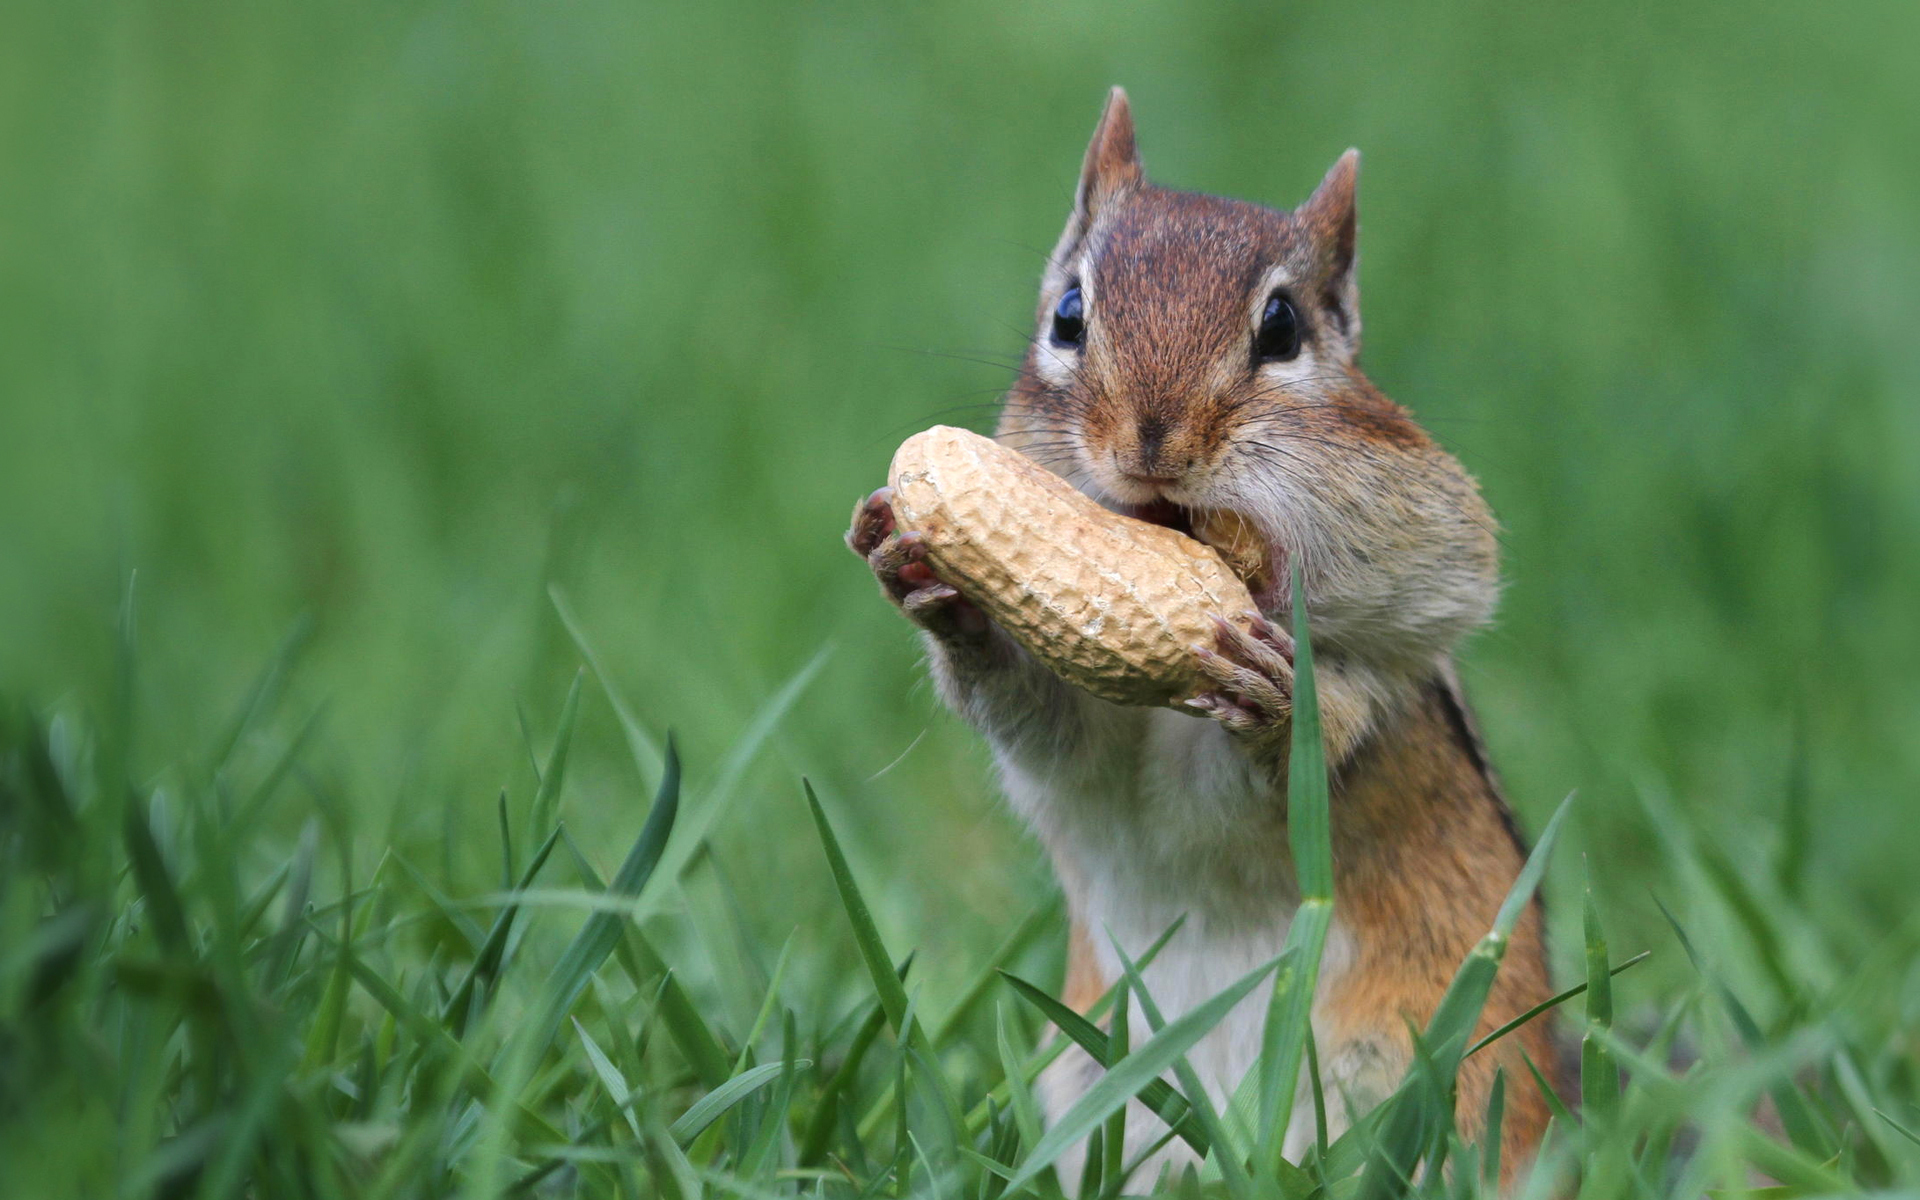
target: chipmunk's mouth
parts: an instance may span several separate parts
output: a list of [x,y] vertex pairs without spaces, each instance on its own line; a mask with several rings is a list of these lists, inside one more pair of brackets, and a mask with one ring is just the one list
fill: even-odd
[[1249,519],[1230,509],[1194,509],[1163,498],[1147,504],[1126,506],[1123,511],[1136,519],[1169,528],[1212,547],[1236,574],[1242,578],[1256,598],[1263,600],[1271,594],[1278,575],[1277,563],[1284,553],[1269,541]]
[[1194,511],[1169,500],[1162,499],[1143,505],[1126,506],[1126,514],[1140,520],[1173,529],[1190,537],[1197,537],[1195,530]]

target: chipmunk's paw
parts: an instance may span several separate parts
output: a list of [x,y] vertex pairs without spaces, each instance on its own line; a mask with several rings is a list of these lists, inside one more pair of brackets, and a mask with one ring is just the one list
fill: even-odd
[[1236,734],[1257,739],[1285,728],[1292,715],[1294,640],[1257,613],[1250,613],[1246,630],[1216,616],[1216,647],[1193,646],[1201,668],[1218,687],[1187,700],[1186,705],[1211,717]]
[[851,550],[868,562],[885,596],[920,627],[940,637],[969,638],[984,635],[990,626],[987,617],[954,587],[939,578],[925,560],[928,547],[920,533],[899,533],[891,506],[892,488],[882,487],[856,505],[846,541]]

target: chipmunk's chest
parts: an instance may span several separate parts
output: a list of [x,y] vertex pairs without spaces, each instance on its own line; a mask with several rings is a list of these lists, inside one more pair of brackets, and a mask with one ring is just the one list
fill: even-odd
[[[1170,712],[1132,710],[1136,725],[1112,742],[1117,751],[1100,770],[1044,777],[1003,766],[1003,780],[1013,806],[1026,817],[1051,853],[1073,918],[1085,934],[1104,983],[1120,978],[1123,969],[1115,943],[1136,961],[1178,921],[1182,926],[1144,971],[1149,990],[1169,1020],[1203,1002],[1282,951],[1299,898],[1286,841],[1284,797],[1217,724]],[[1257,1050],[1262,1006],[1250,996],[1197,1052],[1216,1069],[1203,1074],[1227,1073]]]
[[1285,802],[1267,771],[1256,767],[1218,724],[1166,710],[1116,709],[1115,726],[1102,732],[1103,752],[1080,755],[1053,771],[1016,766],[1003,757],[1000,775],[1009,800],[1051,852],[1076,915],[1154,937],[1179,915],[1220,927],[1269,927],[1278,918],[1282,935],[1296,897],[1284,822]]
[[[1285,945],[1299,901],[1284,822],[1284,796],[1217,724],[1170,712],[1133,710],[1095,769],[1040,775],[1002,761],[1003,783],[1013,807],[1024,815],[1050,851],[1100,991],[1125,974],[1116,945],[1136,962],[1178,922],[1179,927],[1142,971],[1145,983],[1166,1021],[1178,1018],[1276,957]],[[1216,1102],[1223,1105],[1258,1057],[1269,990],[1257,987],[1186,1054]],[[1101,1074],[1089,1058],[1071,1051],[1050,1071],[1043,1090],[1055,1119]],[[1322,958],[1319,990],[1322,997],[1355,964],[1356,950],[1349,928],[1335,920]],[[1128,1119],[1130,1145],[1142,1146],[1164,1132],[1158,1117],[1134,1105]],[[1290,1152],[1298,1153],[1312,1135],[1310,1106],[1301,1106],[1289,1131]],[[1137,1003],[1129,1027],[1136,1047],[1153,1033]],[[1336,1089],[1347,1083],[1343,1063],[1329,1060],[1324,1074]],[[1160,1156],[1179,1161],[1185,1151],[1176,1143]]]

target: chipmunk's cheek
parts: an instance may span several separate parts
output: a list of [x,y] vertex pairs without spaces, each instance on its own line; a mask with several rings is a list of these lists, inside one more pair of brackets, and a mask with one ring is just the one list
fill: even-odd
[[1283,553],[1252,520],[1233,509],[1207,509],[1194,511],[1191,530],[1193,536],[1214,548],[1234,572],[1245,582],[1257,601],[1265,605],[1264,593],[1270,592],[1277,580],[1284,578],[1284,573],[1276,564],[1276,559]]
[[1269,548],[1267,575],[1261,586],[1249,588],[1257,605],[1262,612],[1272,614],[1290,608],[1290,598],[1287,592],[1290,568],[1289,556],[1285,547],[1276,545]]

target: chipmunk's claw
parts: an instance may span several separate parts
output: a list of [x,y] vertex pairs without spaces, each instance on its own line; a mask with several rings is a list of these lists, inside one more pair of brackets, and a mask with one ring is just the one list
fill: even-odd
[[849,547],[867,561],[885,595],[916,624],[937,635],[977,635],[989,628],[986,616],[951,585],[940,579],[926,560],[928,549],[924,536],[914,531],[899,532],[891,505],[893,489],[882,486],[856,505],[846,540]]
[[1200,669],[1218,688],[1186,700],[1186,705],[1209,716],[1237,734],[1256,735],[1267,733],[1291,719],[1293,679],[1292,640],[1254,613],[1245,630],[1221,618],[1215,617],[1216,647],[1197,645],[1191,647]]
[[893,488],[882,486],[857,503],[845,539],[850,549],[861,558],[869,558],[884,539],[894,532],[896,522],[891,506]]

